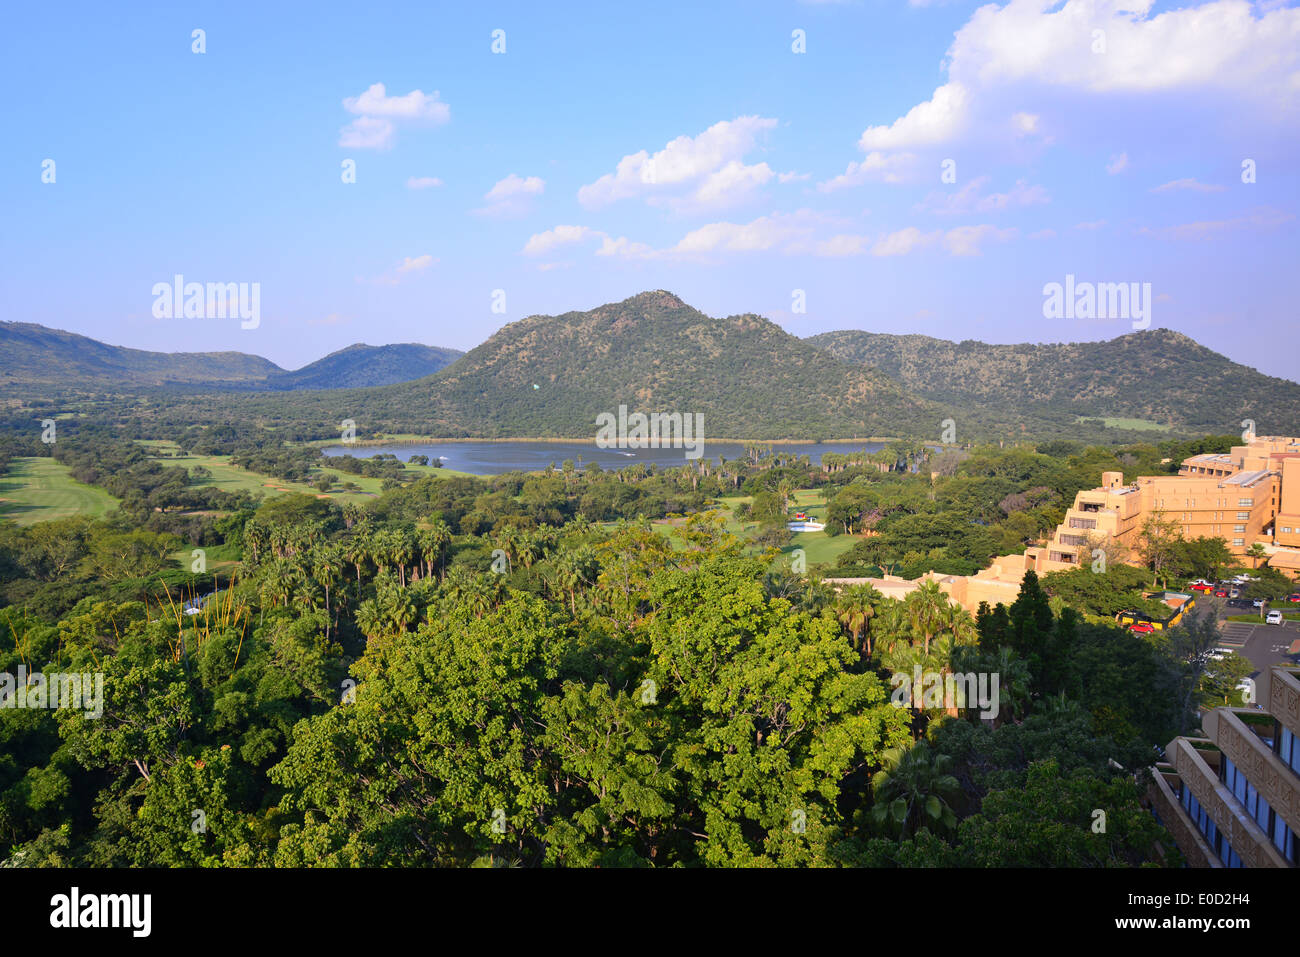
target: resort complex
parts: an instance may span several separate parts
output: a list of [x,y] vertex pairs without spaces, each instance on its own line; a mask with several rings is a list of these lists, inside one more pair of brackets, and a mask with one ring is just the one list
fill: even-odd
[[[1267,565],[1293,578],[1300,576],[1300,437],[1251,437],[1225,454],[1195,455],[1183,461],[1177,475],[1138,477],[1126,485],[1121,471],[1104,472],[1101,487],[1080,492],[1046,545],[1027,547],[1023,554],[1000,556],[974,575],[951,575],[931,571],[913,580],[890,575],[864,579],[831,579],[833,583],[869,583],[887,597],[903,597],[928,580],[936,581],[953,602],[973,613],[981,602],[1012,604],[1028,569],[1038,574],[1087,567],[1103,552],[1109,561],[1130,561],[1138,559],[1138,539],[1149,519],[1176,524],[1184,538],[1221,537],[1233,555],[1252,558],[1257,566]],[[1187,594],[1169,593],[1160,599],[1171,607],[1170,625],[1190,604]]]
[[1084,565],[1095,548],[1115,549],[1122,556],[1135,550],[1144,526],[1152,517],[1179,525],[1183,538],[1222,537],[1233,555],[1244,556],[1253,551],[1262,553],[1260,561],[1293,577],[1300,571],[1300,438],[1250,436],[1245,444],[1233,447],[1229,453],[1197,455],[1184,460],[1177,475],[1139,477],[1126,485],[1121,472],[1104,472],[1101,487],[1080,492],[1047,546],[1046,570]]

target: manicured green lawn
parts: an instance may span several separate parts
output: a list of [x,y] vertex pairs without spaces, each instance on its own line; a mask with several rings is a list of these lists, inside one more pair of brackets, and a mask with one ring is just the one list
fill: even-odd
[[1096,417],[1078,417],[1076,421],[1082,421],[1086,418],[1101,418],[1106,428],[1113,428],[1148,431],[1169,431],[1169,427],[1154,421],[1134,418]]
[[103,516],[117,507],[118,501],[103,490],[77,482],[71,478],[68,468],[49,458],[22,457],[12,460],[8,472],[0,478],[0,518],[12,519],[21,526],[83,514],[93,517]]
[[[322,495],[311,483],[285,481],[231,464],[229,456],[179,455],[174,443],[156,440],[140,441],[158,453],[158,461],[167,466],[181,466],[191,471],[199,465],[209,470],[212,478],[203,480],[203,487],[214,487],[224,491],[243,491],[260,493],[268,498],[288,492]],[[314,468],[312,474],[330,473],[341,483],[349,481],[357,485],[361,491],[348,492],[336,488],[327,494],[330,499],[342,502],[360,502],[372,499],[380,494],[382,479],[350,474],[334,468]],[[432,474],[447,477],[468,475],[469,473],[429,466],[406,464],[405,471],[412,480]]]
[[[782,550],[777,565],[789,565],[794,550],[804,548],[807,566],[836,564],[840,555],[848,551],[860,540],[857,536],[847,535],[830,536],[824,531],[794,533],[791,544]],[[737,537],[746,538],[758,530],[758,523],[753,521],[742,523],[735,517],[734,510],[738,505],[752,501],[752,496],[737,495],[720,498],[716,507],[723,511],[726,529]],[[825,522],[825,502],[821,492],[813,489],[795,490],[792,500],[791,518],[796,511],[804,511],[812,521]],[[675,547],[684,548],[672,534],[672,529],[681,522],[662,520],[651,523],[659,533],[671,538]],[[607,528],[617,523],[605,523]]]

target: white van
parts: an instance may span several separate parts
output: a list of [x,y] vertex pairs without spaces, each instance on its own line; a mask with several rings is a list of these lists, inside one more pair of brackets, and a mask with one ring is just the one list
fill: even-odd
[[1279,610],[1272,610],[1267,613],[1266,619],[1266,623],[1270,625],[1282,625],[1284,622],[1283,613]]

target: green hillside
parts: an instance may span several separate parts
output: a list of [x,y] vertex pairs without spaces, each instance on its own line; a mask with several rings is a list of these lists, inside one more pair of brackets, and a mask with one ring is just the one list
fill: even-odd
[[1027,423],[1032,427],[1055,421],[1065,425],[1079,418],[1104,418],[1122,427],[1141,429],[1155,425],[1183,432],[1237,432],[1243,419],[1253,419],[1260,434],[1296,434],[1300,427],[1300,384],[1266,375],[1227,359],[1180,333],[1164,328],[1127,334],[1108,341],[1061,344],[992,345],[970,340],[958,343],[917,335],[886,335],[857,330],[829,332],[804,340],[840,359],[877,369],[917,393],[953,409],[970,408],[1011,423]]

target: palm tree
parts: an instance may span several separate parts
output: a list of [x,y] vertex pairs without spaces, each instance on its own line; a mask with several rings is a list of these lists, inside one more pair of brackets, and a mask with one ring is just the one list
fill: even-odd
[[956,826],[956,816],[952,806],[963,794],[958,780],[948,772],[953,760],[949,756],[933,751],[927,741],[921,740],[908,749],[892,748],[882,754],[884,767],[872,778],[873,799],[872,816],[877,825],[893,830],[903,839],[912,836],[922,825],[931,825],[940,830],[950,830]]
[[862,639],[861,648],[869,657],[872,651],[870,624],[876,613],[876,607],[884,598],[875,588],[868,584],[847,585],[841,592],[836,603],[837,620],[851,633],[854,648],[858,647],[860,638]]
[[925,656],[929,656],[931,639],[940,632],[949,617],[949,598],[932,578],[926,581],[905,599],[909,624],[916,635],[922,636]]
[[364,526],[358,526],[351,538],[346,542],[344,554],[347,560],[355,566],[357,586],[360,587],[362,566],[370,559],[372,551],[372,537],[368,529]]
[[445,570],[445,551],[452,538],[451,529],[441,518],[435,518],[417,532],[417,539],[426,569],[426,576],[432,576],[433,561],[437,560],[440,566],[439,579]]
[[312,575],[323,587],[325,599],[325,608],[327,616],[326,636],[328,640],[330,632],[330,622],[329,617],[332,613],[330,595],[331,587],[339,581],[343,571],[344,557],[341,547],[333,543],[317,546],[311,553],[312,567]]

